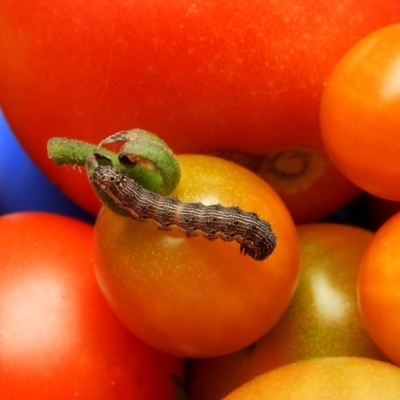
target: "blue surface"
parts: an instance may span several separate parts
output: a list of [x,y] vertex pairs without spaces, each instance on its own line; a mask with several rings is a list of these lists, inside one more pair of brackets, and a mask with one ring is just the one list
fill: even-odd
[[3,115],[0,110],[0,215],[21,211],[43,211],[61,214],[80,219],[92,223],[94,218],[62,194],[55,185],[51,183],[29,158],[14,136]]

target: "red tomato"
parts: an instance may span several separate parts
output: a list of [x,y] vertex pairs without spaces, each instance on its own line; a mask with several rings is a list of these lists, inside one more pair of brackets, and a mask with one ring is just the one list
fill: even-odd
[[160,352],[144,344],[123,328],[102,297],[95,280],[92,261],[92,226],[70,218],[44,213],[18,213],[0,217],[0,328],[0,376],[1,398],[5,400],[46,399],[129,399],[176,399],[169,374],[182,375],[182,361]]
[[[83,174],[78,178],[71,178],[71,170],[59,170],[46,157],[46,141],[54,135],[85,140],[94,143],[119,130],[139,127],[158,134],[177,152],[200,152],[211,149],[232,148],[257,154],[300,146],[320,147],[318,110],[323,84],[340,57],[358,40],[374,30],[400,20],[400,4],[398,0],[345,0],[318,2],[311,0],[269,0],[191,1],[103,0],[72,1],[56,0],[2,0],[0,7],[0,103],[16,135],[32,158],[62,190],[88,210],[97,213],[98,204]],[[338,191],[332,188],[332,197]]]
[[[126,326],[140,338],[155,347],[181,357],[211,357],[235,351],[255,341],[275,324],[288,306],[297,282],[299,267],[298,241],[294,224],[281,200],[273,190],[257,176],[237,165],[214,157],[187,155],[178,157],[182,167],[182,175],[180,183],[172,195],[186,202],[201,202],[207,205],[220,203],[226,207],[239,205],[244,211],[257,212],[260,218],[270,222],[277,239],[276,249],[265,261],[256,261],[248,255],[241,255],[236,241],[225,242],[221,239],[210,241],[201,236],[188,238],[176,229],[161,232],[150,222],[145,223],[115,214],[106,207],[101,211],[95,224],[95,252],[96,274],[102,291],[115,312]],[[194,215],[194,221],[207,216],[202,212]],[[228,229],[233,223],[230,217],[225,222]],[[162,217],[163,208],[156,212]],[[219,213],[217,220],[222,220]]]
[[400,150],[400,63],[400,24],[396,24],[377,31],[366,37],[353,47],[339,63],[328,80],[321,103],[321,124],[323,138],[330,156],[339,169],[354,183],[363,189],[377,196],[392,200],[400,200],[400,184],[398,179],[400,172],[399,154]]
[[301,262],[299,282],[289,308],[275,326],[265,335],[251,346],[223,357],[200,360],[194,359],[189,361],[187,371],[187,384],[190,397],[197,400],[218,400],[252,378],[274,369],[294,362],[312,358],[347,356],[366,357],[387,360],[374,344],[363,325],[358,306],[357,291],[358,268],[364,251],[372,239],[373,233],[359,228],[337,224],[309,224],[298,227]]
[[400,259],[399,255],[400,249],[400,212],[386,222],[378,231],[365,253],[360,267],[359,278],[359,297],[361,312],[367,328],[372,338],[380,349],[396,364],[400,366],[400,344],[398,339],[400,334]]
[[280,368],[258,377],[241,387],[222,400],[306,400],[335,400],[339,399],[344,400],[398,400],[400,396],[400,369],[390,364],[365,358],[340,357],[317,359],[293,364]]

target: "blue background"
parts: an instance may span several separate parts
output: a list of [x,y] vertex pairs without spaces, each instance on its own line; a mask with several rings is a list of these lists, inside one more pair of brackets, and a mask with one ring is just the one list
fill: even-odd
[[69,200],[65,195],[61,193],[55,185],[50,182],[31,160],[23,150],[14,136],[2,113],[0,112],[0,215],[21,211],[42,211],[60,214],[80,219],[91,223],[94,222],[94,217]]

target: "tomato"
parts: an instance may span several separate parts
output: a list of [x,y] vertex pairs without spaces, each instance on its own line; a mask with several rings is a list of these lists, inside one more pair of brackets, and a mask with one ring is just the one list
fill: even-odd
[[0,217],[0,324],[1,328],[0,345],[0,374],[1,398],[5,400],[18,399],[70,399],[76,397],[84,399],[176,399],[169,374],[182,375],[182,361],[151,348],[133,336],[121,325],[108,306],[98,288],[93,271],[93,227],[77,220],[48,213],[16,213]]
[[344,206],[360,194],[361,190],[342,176],[329,160],[325,152],[310,148],[298,147],[281,151],[273,152],[268,155],[266,163],[256,172],[272,186],[280,196],[289,210],[296,224],[315,222],[331,214]]
[[331,214],[352,200],[360,194],[361,190],[342,176],[329,160],[325,152],[314,148],[301,146],[282,150],[269,152],[265,154],[256,156],[237,151],[213,151],[208,153],[239,163],[257,174],[273,187],[282,199],[289,210],[294,220],[297,224],[317,221]]
[[374,32],[362,40],[347,53],[335,68],[326,85],[321,104],[321,130],[328,153],[339,169],[354,183],[366,191],[377,196],[392,200],[400,200],[400,184],[397,183],[400,172],[400,166],[398,154],[400,150],[400,138],[399,134],[400,124],[400,79],[399,70],[400,48],[400,24],[395,24]]
[[365,358],[340,357],[336,358],[326,358],[297,363],[280,368],[256,378],[227,396],[222,400],[265,400],[269,399],[280,400],[317,400],[324,399],[363,400],[397,400],[400,395],[400,369],[390,364]]
[[295,294],[288,309],[275,326],[264,336],[251,346],[223,357],[200,360],[189,360],[187,371],[187,384],[190,397],[197,400],[217,400],[257,376],[276,368],[305,359],[338,356],[359,356],[387,360],[373,343],[364,327],[358,308],[357,289],[358,268],[363,252],[373,237],[373,233],[363,229],[345,225],[321,223],[304,225],[297,228],[300,242],[301,270],[299,281]]
[[201,236],[189,238],[177,230],[165,231],[157,230],[153,223],[145,223],[115,214],[106,208],[101,211],[95,225],[95,261],[96,275],[102,291],[115,313],[132,332],[144,341],[158,349],[182,357],[210,357],[232,352],[251,343],[262,335],[276,323],[287,307],[293,294],[299,271],[299,256],[297,234],[290,215],[278,196],[265,182],[249,171],[235,164],[214,157],[197,155],[178,156],[182,169],[181,182],[172,194],[184,202],[201,202],[206,205],[220,203],[225,206],[240,206],[244,211],[257,212],[260,218],[270,222],[277,238],[277,244],[273,253],[265,261],[258,261],[240,254],[238,242],[210,241]]
[[[257,154],[303,146],[321,148],[318,119],[318,108],[324,82],[342,55],[358,40],[374,30],[400,20],[400,5],[398,0],[344,0],[317,3],[313,0],[260,0],[200,1],[178,0],[172,2],[139,0],[89,0],[85,1],[41,0],[2,0],[0,7],[0,103],[16,135],[36,164],[66,193],[85,208],[96,215],[99,206],[83,174],[71,177],[71,170],[57,168],[47,159],[46,142],[54,135],[79,139],[94,143],[121,129],[142,128],[158,134],[178,153],[231,148]],[[331,198],[347,188],[348,184],[342,177],[339,188],[331,187]],[[337,208],[343,204],[341,196],[336,202]],[[328,175],[325,182],[332,182]]]
[[398,289],[400,282],[400,261],[398,256],[400,249],[399,239],[400,231],[400,212],[387,221],[377,232],[373,240],[364,254],[360,268],[358,285],[360,308],[367,329],[378,347],[396,364],[400,366],[400,346],[398,340],[400,332],[400,295]]

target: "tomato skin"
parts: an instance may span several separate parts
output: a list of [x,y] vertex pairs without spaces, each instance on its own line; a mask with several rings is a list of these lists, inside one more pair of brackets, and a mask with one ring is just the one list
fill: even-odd
[[297,280],[299,268],[298,240],[293,222],[281,200],[271,188],[258,177],[240,166],[214,157],[187,155],[178,157],[182,167],[181,183],[173,194],[185,202],[220,203],[225,206],[239,206],[246,211],[257,212],[260,217],[270,222],[277,238],[277,245],[273,253],[264,261],[256,261],[240,254],[238,242],[225,242],[220,239],[209,241],[201,236],[189,238],[175,229],[170,231],[158,231],[152,222],[145,223],[117,215],[104,207],[99,215],[95,227],[95,254],[96,274],[101,289],[116,314],[126,326],[140,338],[155,347],[180,357],[209,357],[229,353],[249,344],[262,335],[276,323],[290,302]]
[[16,213],[0,217],[0,324],[2,334],[0,340],[0,382],[3,399],[70,399],[76,396],[85,399],[158,399],[163,398],[176,399],[169,374],[182,375],[182,361],[149,347],[126,331],[109,308],[99,290],[94,275],[92,260],[92,245],[93,227],[85,223],[69,218],[47,213]]
[[283,367],[262,375],[251,381],[224,398],[223,400],[288,400],[318,400],[322,399],[331,400],[337,399],[354,400],[387,400],[397,400],[400,396],[400,369],[390,364],[365,358],[349,357],[339,357],[337,358],[327,358],[310,360],[305,362],[300,362]]
[[358,307],[357,290],[358,269],[363,253],[373,237],[373,233],[367,230],[340,224],[320,223],[302,225],[298,227],[300,246],[300,275],[298,284],[291,303],[285,313],[274,327],[254,344],[237,352],[218,358],[188,360],[186,381],[190,398],[198,400],[217,400],[257,376],[288,364],[312,358],[347,356],[365,357],[383,360],[387,360],[373,342],[364,327]]
[[360,268],[358,285],[360,308],[366,327],[375,343],[387,356],[395,364],[400,365],[400,346],[398,340],[400,332],[400,295],[398,289],[400,282],[400,261],[398,256],[400,249],[399,239],[400,229],[400,212],[385,222],[377,232],[373,240],[367,249],[363,257]]
[[328,153],[340,171],[354,183],[371,194],[391,200],[400,200],[400,184],[398,184],[400,139],[398,132],[400,127],[400,115],[398,111],[400,107],[399,67],[400,47],[400,24],[395,24],[376,31],[362,40],[345,55],[335,68],[326,85],[321,104],[321,131]]
[[317,3],[313,0],[263,0],[197,1],[179,0],[168,3],[124,0],[52,1],[50,8],[48,0],[7,0],[0,3],[0,96],[0,103],[16,135],[34,161],[65,193],[96,215],[99,207],[83,174],[71,178],[71,170],[59,170],[47,158],[46,143],[53,135],[80,139],[95,143],[119,130],[139,127],[158,134],[177,152],[201,152],[212,149],[232,148],[256,154],[298,146],[321,146],[318,119],[318,108],[324,82],[339,59],[356,41],[374,30],[400,20],[400,5],[398,0],[345,0]]

